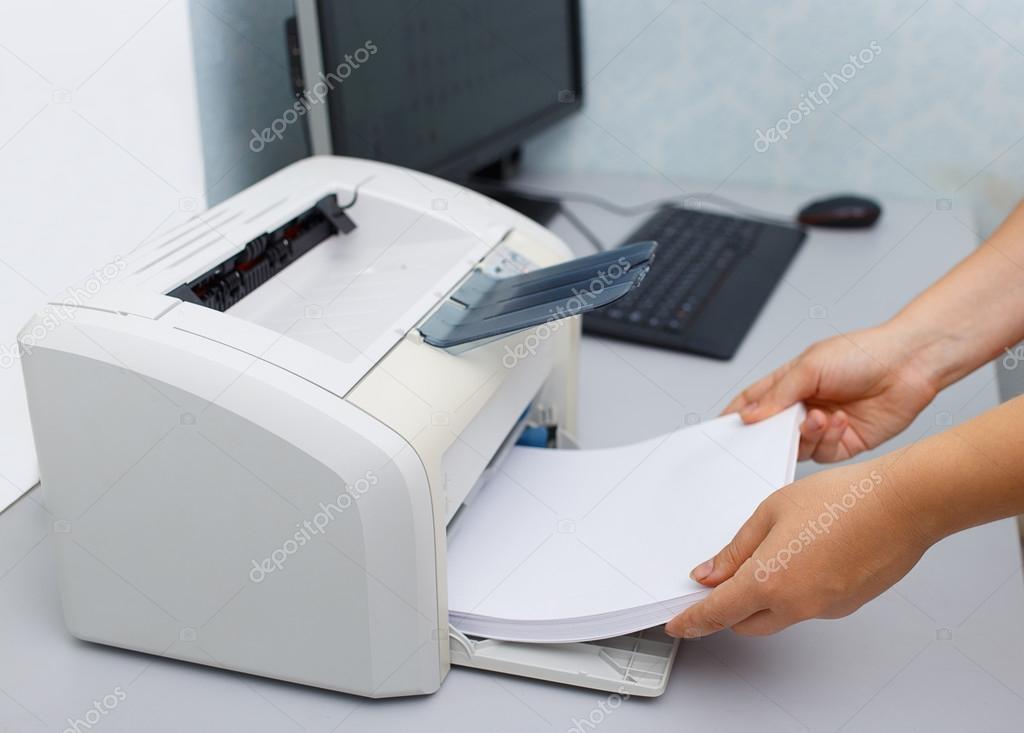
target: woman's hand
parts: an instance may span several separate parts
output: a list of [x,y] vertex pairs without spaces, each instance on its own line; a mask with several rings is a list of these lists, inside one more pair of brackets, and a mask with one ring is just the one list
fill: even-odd
[[933,524],[926,524],[922,512],[904,502],[891,475],[878,461],[823,471],[778,490],[768,497],[721,552],[692,571],[691,577],[714,590],[704,600],[684,610],[665,626],[671,636],[694,638],[728,628],[742,634],[757,635],[771,634],[799,621],[812,618],[838,618],[849,614],[900,580],[918,561],[926,549],[942,536]]
[[825,462],[842,461],[874,447],[904,430],[922,409],[930,403],[939,388],[934,367],[922,359],[913,338],[896,326],[887,326],[840,335],[814,345],[798,357],[746,389],[726,407],[725,413],[738,411],[746,423],[761,421],[799,401],[805,402],[808,412],[802,425],[798,458]]

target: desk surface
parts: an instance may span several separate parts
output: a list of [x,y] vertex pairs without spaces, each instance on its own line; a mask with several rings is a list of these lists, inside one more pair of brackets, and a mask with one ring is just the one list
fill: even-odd
[[[0,517],[0,731],[58,731],[85,717],[94,704],[119,689],[125,698],[95,724],[105,731],[329,731],[390,730],[627,731],[672,729],[730,731],[905,731],[1018,730],[1024,717],[1024,592],[1016,527],[1010,519],[961,533],[935,546],[901,583],[845,620],[805,623],[770,638],[742,638],[727,632],[683,645],[666,693],[659,699],[619,701],[597,692],[454,668],[439,693],[429,697],[372,701],[79,642],[64,630],[56,584],[51,521],[32,492]],[[735,359],[725,363],[591,338],[584,339],[581,367],[581,443],[594,448],[646,438],[716,414],[736,390],[820,338],[882,321],[973,248],[976,238],[964,213],[938,210],[931,202],[889,202],[878,228],[858,233],[813,232]],[[983,412],[997,401],[994,369],[986,367],[945,391],[893,445],[912,441]],[[640,202],[679,192],[663,182],[612,178],[533,176],[521,182],[555,189],[599,192],[623,202]],[[635,223],[581,203],[572,208],[609,242],[618,242]],[[723,188],[719,193],[786,215],[806,197]],[[551,226],[584,254],[587,245],[563,218]]]

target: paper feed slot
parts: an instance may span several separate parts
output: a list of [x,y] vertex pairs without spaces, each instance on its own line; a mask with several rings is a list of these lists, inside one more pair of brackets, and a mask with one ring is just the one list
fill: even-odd
[[491,339],[548,322],[584,313],[607,305],[624,296],[641,282],[649,269],[657,244],[651,240],[580,258],[554,266],[506,278],[495,278],[476,270],[418,329],[428,344],[445,349],[481,344]]

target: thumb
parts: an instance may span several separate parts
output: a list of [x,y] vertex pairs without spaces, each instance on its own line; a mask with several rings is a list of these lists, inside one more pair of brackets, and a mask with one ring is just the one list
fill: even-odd
[[762,503],[741,527],[732,540],[713,558],[697,566],[689,575],[692,579],[706,586],[716,586],[732,577],[745,560],[749,558],[767,535],[771,526],[769,512]]
[[747,405],[740,414],[745,423],[753,423],[767,418],[791,406],[816,394],[818,383],[818,371],[803,358],[791,368],[764,393],[758,401]]

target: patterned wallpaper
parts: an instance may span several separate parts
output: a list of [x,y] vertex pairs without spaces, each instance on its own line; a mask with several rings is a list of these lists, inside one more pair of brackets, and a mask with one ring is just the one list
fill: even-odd
[[975,209],[981,230],[988,233],[1024,194],[1024,4],[1018,0],[776,0],[627,0],[584,0],[585,102],[583,113],[549,131],[527,149],[526,165],[535,169],[658,173],[674,180],[716,183],[726,180],[827,192],[845,189],[937,199],[937,206]]

